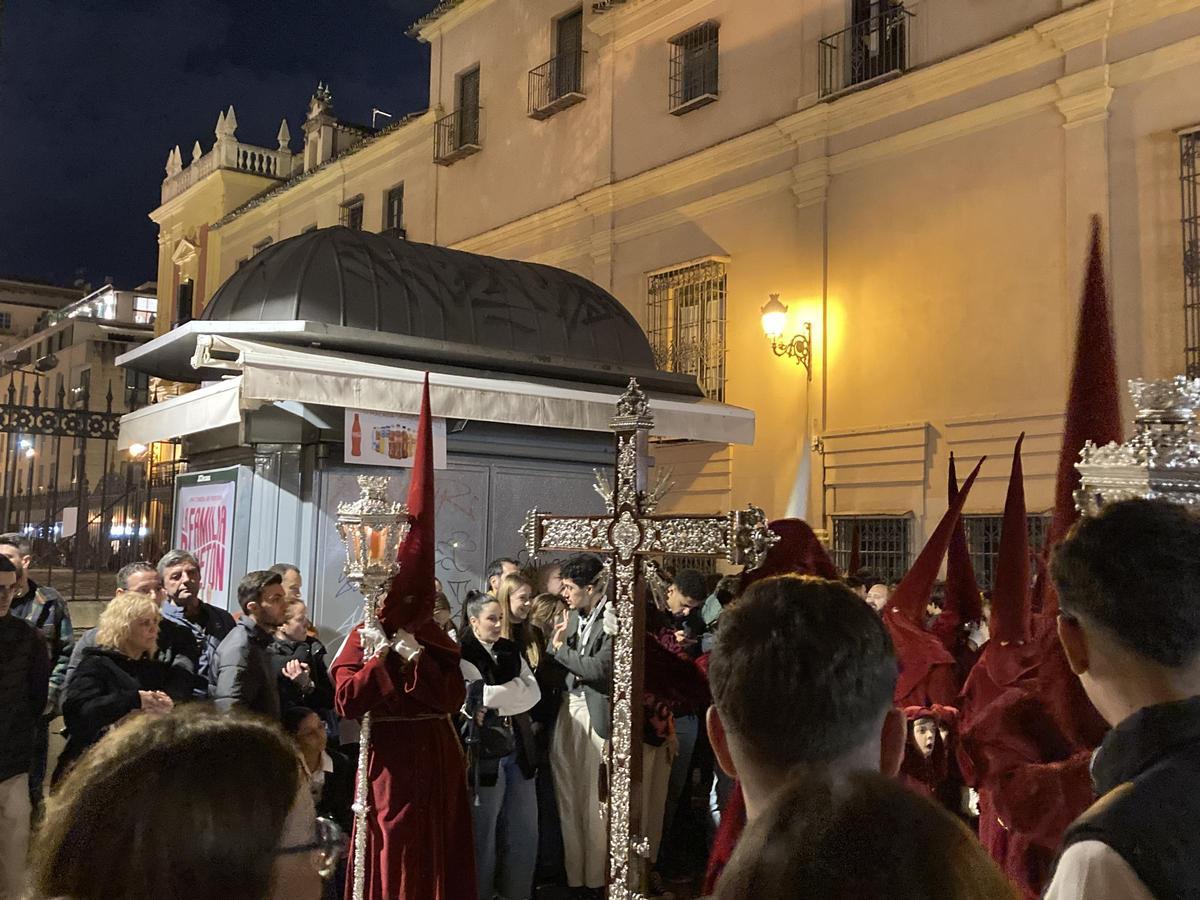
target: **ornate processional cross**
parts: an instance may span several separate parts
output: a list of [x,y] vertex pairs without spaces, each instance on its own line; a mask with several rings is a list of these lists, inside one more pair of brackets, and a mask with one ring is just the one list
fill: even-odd
[[597,488],[608,504],[606,516],[551,516],[531,509],[522,530],[531,558],[543,551],[595,552],[608,555],[610,585],[614,585],[618,630],[613,640],[613,673],[610,699],[611,727],[607,764],[608,784],[609,899],[638,900],[650,844],[641,832],[643,672],[645,621],[643,564],[660,555],[716,556],[752,569],[760,564],[777,536],[768,529],[764,511],[754,506],[724,515],[655,516],[654,509],[665,488],[647,492],[648,438],[654,423],[647,398],[633,379],[620,399],[611,425],[616,437],[615,485],[609,490],[607,479],[599,473]]

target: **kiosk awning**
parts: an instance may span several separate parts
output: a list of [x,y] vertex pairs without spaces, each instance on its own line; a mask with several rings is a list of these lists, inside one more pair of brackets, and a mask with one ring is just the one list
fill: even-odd
[[[277,402],[411,414],[418,414],[425,369],[373,361],[347,354],[276,345],[237,338],[209,335],[199,338],[191,365],[199,370],[227,369],[232,375],[222,382],[123,416],[119,438],[119,449],[187,435],[237,423],[244,412]],[[431,404],[436,415],[448,418],[589,431],[608,431],[620,391],[545,379],[518,379],[431,371]],[[649,393],[657,437],[750,445],[754,438],[754,412],[704,399],[664,395]]]

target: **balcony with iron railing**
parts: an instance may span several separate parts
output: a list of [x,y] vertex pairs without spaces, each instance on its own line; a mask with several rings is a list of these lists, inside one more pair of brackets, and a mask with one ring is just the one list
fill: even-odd
[[473,106],[459,109],[438,119],[434,125],[435,137],[434,164],[447,166],[476,153],[482,149],[480,138],[480,106]]
[[583,89],[583,50],[562,53],[528,72],[528,115],[535,119],[546,119],[558,112],[585,100],[586,96]]
[[828,99],[879,80],[896,77],[908,70],[911,63],[910,44],[912,12],[901,3],[894,3],[878,13],[819,40],[819,98]]

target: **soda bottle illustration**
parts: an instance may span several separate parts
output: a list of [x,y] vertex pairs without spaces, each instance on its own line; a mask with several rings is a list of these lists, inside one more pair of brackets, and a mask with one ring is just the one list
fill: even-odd
[[361,456],[362,446],[362,432],[359,418],[359,414],[355,413],[352,425],[351,434],[351,456],[356,457]]

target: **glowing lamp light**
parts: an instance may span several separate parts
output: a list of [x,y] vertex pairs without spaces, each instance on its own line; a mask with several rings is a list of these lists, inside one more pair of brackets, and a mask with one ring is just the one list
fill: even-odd
[[803,366],[810,381],[812,377],[812,342],[811,337],[812,327],[810,322],[803,322],[802,327],[803,331],[788,338],[784,337],[788,307],[780,301],[778,293],[769,294],[769,300],[761,309],[763,331],[770,341],[772,349],[776,356],[792,358],[797,364]]
[[32,447],[28,447],[25,451],[25,456],[27,459],[31,459],[35,457],[36,453],[35,449]]
[[779,294],[770,294],[768,302],[761,308],[763,330],[767,337],[774,341],[782,336],[786,322],[787,306],[779,300]]
[[149,449],[147,445],[140,443],[134,443],[129,446],[128,451],[131,458],[139,458],[145,454]]

